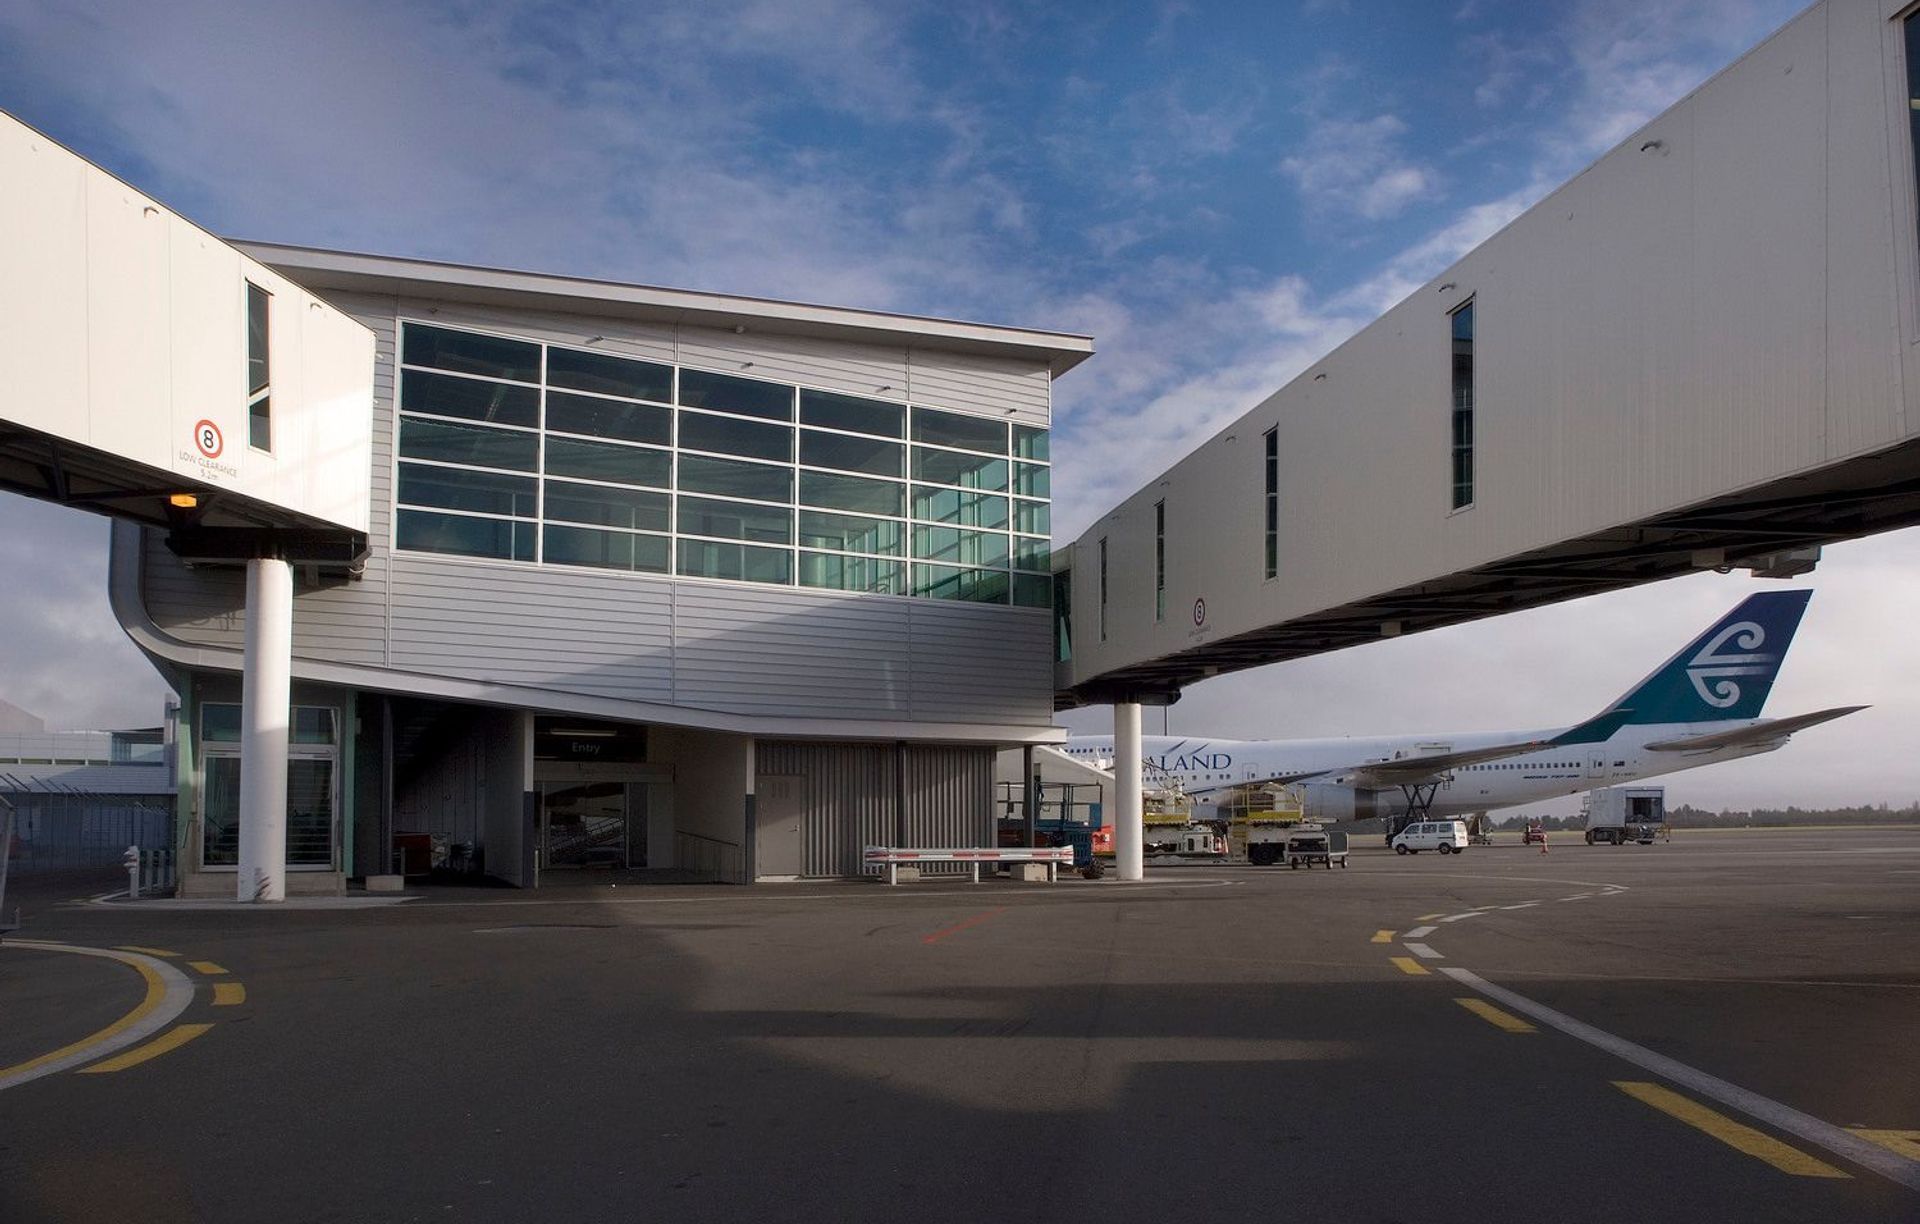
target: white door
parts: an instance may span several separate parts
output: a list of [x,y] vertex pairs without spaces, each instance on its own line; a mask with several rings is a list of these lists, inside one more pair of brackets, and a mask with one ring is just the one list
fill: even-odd
[[804,808],[804,778],[797,776],[762,776],[757,779],[755,806],[755,876],[760,877],[798,877],[802,869],[802,831]]

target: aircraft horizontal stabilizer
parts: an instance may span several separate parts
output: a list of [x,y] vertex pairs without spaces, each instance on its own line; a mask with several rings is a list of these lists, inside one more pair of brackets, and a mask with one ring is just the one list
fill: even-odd
[[1834,708],[1786,718],[1767,720],[1731,731],[1718,732],[1650,743],[1644,746],[1651,751],[1674,752],[1711,751],[1779,740],[1797,731],[1869,708],[1864,705]]

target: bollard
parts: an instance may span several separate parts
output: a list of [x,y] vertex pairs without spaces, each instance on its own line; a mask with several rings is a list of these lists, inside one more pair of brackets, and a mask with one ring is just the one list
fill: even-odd
[[128,871],[129,882],[128,895],[129,900],[138,898],[140,891],[140,855],[138,847],[130,845],[123,856],[123,862]]

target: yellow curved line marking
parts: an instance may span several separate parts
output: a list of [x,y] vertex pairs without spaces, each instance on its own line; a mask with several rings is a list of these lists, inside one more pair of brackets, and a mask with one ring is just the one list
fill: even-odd
[[177,958],[180,954],[173,951],[150,947],[131,945],[122,945],[117,947],[117,950],[125,951],[164,958]]
[[192,968],[203,975],[210,976],[223,976],[228,974],[228,970],[216,963],[210,961],[200,960],[187,962]]
[[148,966],[137,961],[122,960],[140,973],[146,984],[145,995],[140,1004],[112,1024],[87,1037],[44,1055],[9,1067],[0,1068],[0,1080],[44,1065],[80,1052],[92,1046],[109,1041],[137,1023],[158,1007],[165,995],[165,986],[158,974]]
[[214,983],[212,1004],[216,1006],[229,1006],[243,1004],[247,997],[244,985],[237,982]]
[[97,1074],[121,1071],[173,1050],[196,1038],[214,1026],[209,1023],[178,1025],[152,1040],[116,1056],[80,1069],[77,1074]]

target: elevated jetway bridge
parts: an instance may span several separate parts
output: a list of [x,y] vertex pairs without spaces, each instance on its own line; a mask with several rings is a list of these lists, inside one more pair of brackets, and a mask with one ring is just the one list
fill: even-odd
[[[1057,706],[1113,703],[1117,777],[1140,777],[1140,705],[1173,702],[1185,686],[1215,675],[1712,568],[1785,580],[1812,570],[1824,545],[1920,522],[1920,216],[1916,212],[1915,135],[1920,128],[1920,22],[1908,0],[1822,0],[1104,515],[1056,557]],[[1140,876],[1138,788],[1119,790],[1115,848],[1122,879]]]

